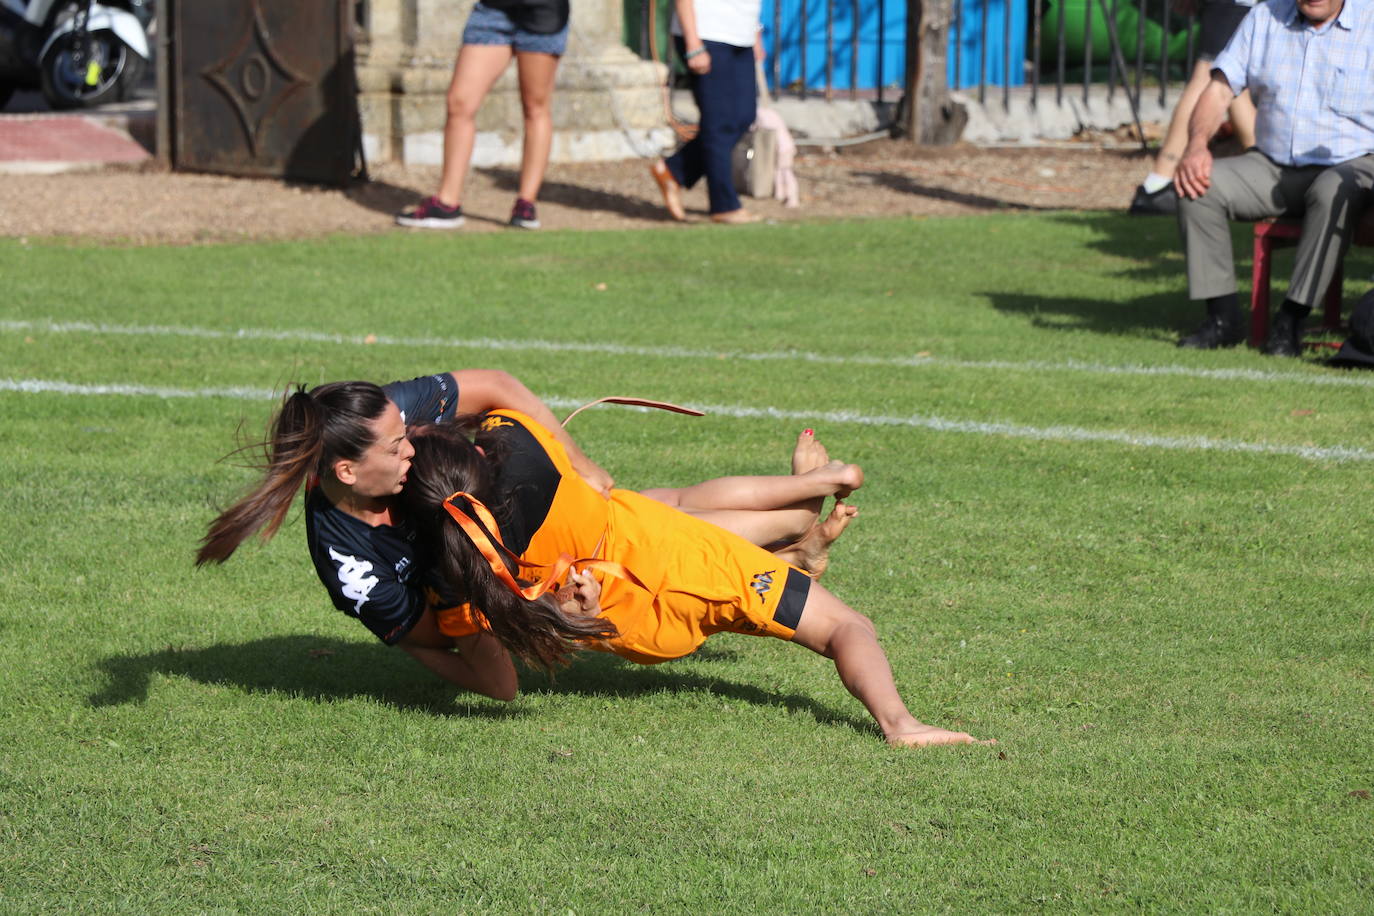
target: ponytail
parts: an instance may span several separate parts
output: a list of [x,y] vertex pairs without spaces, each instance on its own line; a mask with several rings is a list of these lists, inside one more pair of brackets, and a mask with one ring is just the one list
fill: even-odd
[[264,541],[270,539],[280,527],[299,490],[311,474],[324,478],[338,459],[357,460],[376,439],[370,424],[385,411],[388,401],[382,389],[367,382],[342,382],[323,385],[307,392],[302,385],[285,396],[281,408],[272,421],[266,442],[248,448],[262,448],[265,458],[257,465],[265,474],[257,486],[235,504],[221,513],[211,524],[196,555],[196,564],[225,562],[247,538],[259,530]]
[[487,497],[492,489],[490,464],[465,436],[463,423],[418,427],[410,433],[416,452],[402,497],[420,539],[434,549],[434,563],[448,598],[468,602],[482,612],[493,634],[505,647],[526,662],[547,670],[567,661],[580,641],[607,639],[618,635],[614,625],[605,619],[565,615],[551,592],[529,601],[502,582],[468,535],[449,518],[443,501],[459,490]]

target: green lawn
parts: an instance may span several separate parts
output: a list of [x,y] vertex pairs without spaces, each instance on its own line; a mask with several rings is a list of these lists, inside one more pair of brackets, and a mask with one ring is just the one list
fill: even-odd
[[[0,912],[196,913],[1175,911],[1374,911],[1374,575],[1370,574],[1374,378],[1248,351],[1180,352],[1172,341],[1201,317],[1185,297],[1173,224],[1107,215],[1040,214],[625,233],[398,235],[283,244],[131,249],[0,240],[0,454],[6,519],[0,553]],[[689,659],[650,668],[589,654],[551,679],[527,671],[514,704],[458,694],[333,609],[309,566],[298,512],[274,542],[246,547],[223,568],[194,570],[191,552],[209,520],[252,479],[227,452],[260,434],[283,386],[352,377],[383,381],[462,366],[507,368],[561,411],[605,394],[634,394],[713,408],[703,419],[606,407],[580,415],[571,431],[627,487],[680,484],[719,474],[782,472],[796,431],[812,425],[834,455],[865,465],[860,518],[838,545],[827,585],[874,620],[915,715],[999,740],[998,746],[901,752],[888,748],[824,659],[774,640],[719,636]],[[1357,248],[1347,264],[1347,298],[1366,289],[1374,258]]]

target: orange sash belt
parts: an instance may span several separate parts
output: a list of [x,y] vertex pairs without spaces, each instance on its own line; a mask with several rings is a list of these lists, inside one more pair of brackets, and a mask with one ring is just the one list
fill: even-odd
[[[543,568],[535,564],[526,563],[506,548],[500,538],[499,529],[491,513],[481,501],[469,493],[459,490],[445,499],[444,507],[450,516],[457,522],[486,560],[494,573],[511,591],[527,600],[535,600],[557,586],[570,567],[598,570],[604,574],[627,580],[649,592],[648,587],[627,567],[618,562],[596,558],[576,559],[565,553],[558,558],[541,581],[528,586],[521,586],[512,573],[501,552],[508,554],[517,565],[532,569]],[[469,503],[481,524],[457,507],[453,501],[460,497]]]

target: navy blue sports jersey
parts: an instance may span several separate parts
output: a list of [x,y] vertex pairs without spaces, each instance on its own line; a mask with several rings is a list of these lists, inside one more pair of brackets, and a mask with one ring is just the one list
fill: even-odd
[[403,381],[393,382],[382,387],[389,399],[397,405],[407,426],[428,422],[438,422],[453,418],[456,414],[458,386],[451,373],[441,373]]
[[[334,507],[317,487],[307,494],[305,508],[307,543],[318,575],[339,610],[362,621],[383,643],[394,644],[413,628],[425,609],[429,566],[409,526],[370,525]],[[385,385],[383,391],[398,406],[407,425],[453,419],[457,412],[458,386],[451,373],[443,373]]]

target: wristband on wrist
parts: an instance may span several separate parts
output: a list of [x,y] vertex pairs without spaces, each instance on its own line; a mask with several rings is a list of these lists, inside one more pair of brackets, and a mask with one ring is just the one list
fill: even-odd
[[704,53],[705,55],[707,49],[704,47],[701,47],[688,51],[684,55],[684,60],[689,60]]

